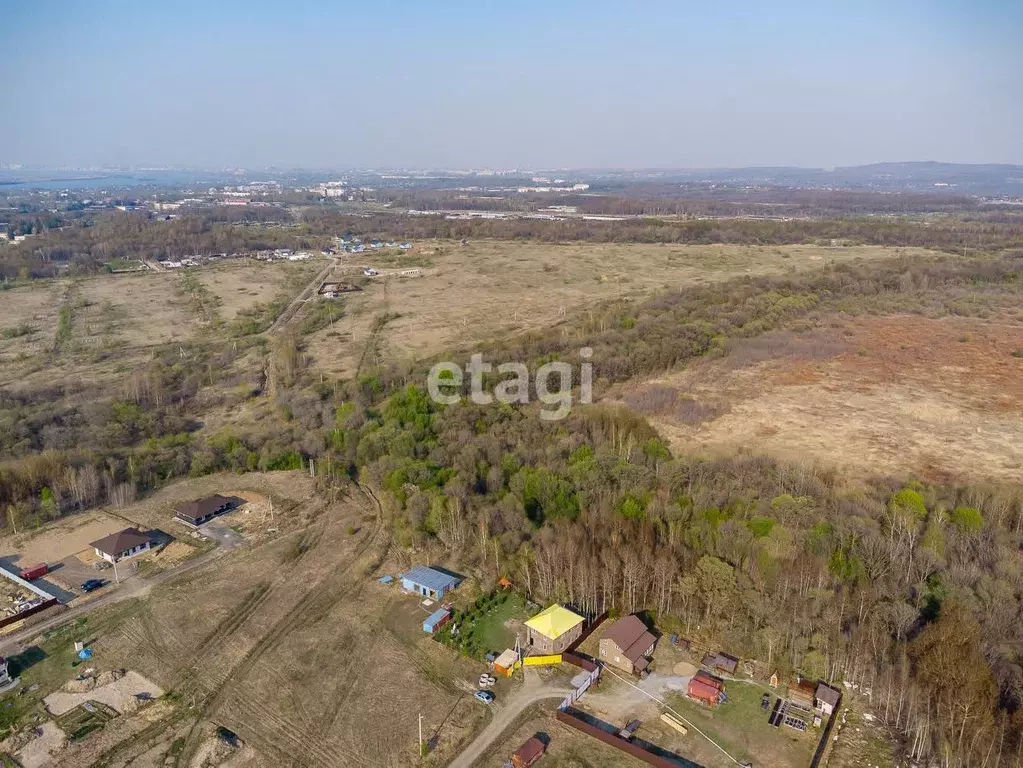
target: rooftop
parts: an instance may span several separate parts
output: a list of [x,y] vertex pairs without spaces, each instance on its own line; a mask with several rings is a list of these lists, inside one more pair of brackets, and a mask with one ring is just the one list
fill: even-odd
[[565,608],[558,604],[554,604],[525,622],[526,626],[550,639],[556,639],[584,621],[582,617]]
[[226,505],[232,503],[232,499],[219,495],[215,495],[205,498],[187,502],[179,506],[176,510],[177,514],[183,517],[193,519],[197,519],[214,513],[219,509]]
[[622,618],[615,622],[604,636],[604,638],[613,641],[634,664],[640,664],[645,652],[649,649],[656,639],[638,617],[633,614]]
[[458,576],[427,566],[418,566],[403,574],[401,578],[426,587],[435,591],[443,591],[457,586],[461,580]]
[[151,538],[148,534],[143,533],[136,528],[130,527],[109,535],[99,540],[92,542],[90,546],[108,555],[116,556],[137,546],[150,542]]

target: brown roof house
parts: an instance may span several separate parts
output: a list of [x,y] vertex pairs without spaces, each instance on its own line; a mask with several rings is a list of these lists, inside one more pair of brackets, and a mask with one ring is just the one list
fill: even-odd
[[142,532],[136,528],[131,527],[112,534],[91,543],[96,555],[111,563],[116,563],[128,558],[133,557],[150,550],[152,542],[150,535]]
[[175,518],[179,521],[191,526],[199,526],[219,515],[231,510],[235,504],[233,499],[218,495],[212,496],[184,503],[175,510]]
[[656,639],[637,616],[629,614],[614,623],[599,642],[599,657],[605,662],[633,674],[638,674],[644,671],[649,663],[648,658],[653,652]]

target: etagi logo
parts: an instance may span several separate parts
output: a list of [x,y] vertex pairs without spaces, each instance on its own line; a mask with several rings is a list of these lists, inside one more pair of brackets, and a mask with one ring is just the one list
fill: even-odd
[[[496,383],[492,393],[484,390],[483,376],[494,371],[496,366],[483,361],[482,354],[472,354],[464,372],[456,363],[448,361],[438,363],[432,367],[428,375],[427,386],[430,397],[439,404],[454,405],[462,401],[465,377],[469,377],[471,402],[482,405],[492,404],[495,400],[507,404],[528,404],[534,391],[538,400],[546,406],[557,406],[552,408],[540,408],[540,419],[551,421],[561,420],[570,413],[573,403],[573,366],[566,362],[549,362],[539,367],[531,381],[530,371],[524,363],[514,362],[497,364],[496,373],[506,377]],[[592,347],[580,348],[579,355],[584,361],[579,365],[580,403],[592,403]]]

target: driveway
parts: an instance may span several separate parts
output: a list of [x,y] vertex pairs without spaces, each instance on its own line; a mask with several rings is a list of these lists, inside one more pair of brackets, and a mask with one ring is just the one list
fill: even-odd
[[229,527],[221,521],[215,520],[200,526],[199,531],[203,534],[217,542],[222,549],[232,549],[241,544],[244,540],[243,536]]
[[494,716],[484,729],[462,753],[449,764],[448,768],[473,768],[491,745],[498,740],[523,710],[532,704],[549,699],[563,699],[572,692],[571,688],[543,683],[535,673],[527,672],[526,679],[522,687],[500,701],[494,703]]

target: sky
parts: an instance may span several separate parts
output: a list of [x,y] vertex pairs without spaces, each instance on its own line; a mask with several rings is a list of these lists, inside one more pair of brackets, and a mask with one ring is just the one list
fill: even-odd
[[132,3],[0,0],[0,162],[52,167],[129,166],[329,168],[692,168],[766,166],[824,167],[911,160],[1023,164],[1023,3],[1013,0],[690,2],[531,2],[344,2],[280,1]]

